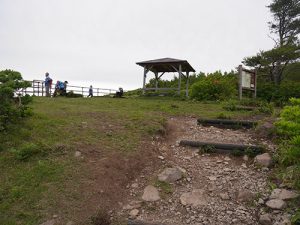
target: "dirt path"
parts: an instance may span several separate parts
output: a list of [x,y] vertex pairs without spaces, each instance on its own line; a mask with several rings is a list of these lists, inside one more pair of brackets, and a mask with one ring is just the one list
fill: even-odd
[[[169,225],[190,224],[194,225],[205,224],[258,224],[258,217],[263,209],[260,205],[262,204],[269,194],[267,177],[270,172],[267,168],[260,169],[253,165],[253,160],[243,157],[234,157],[230,155],[218,154],[205,154],[199,153],[197,149],[179,146],[179,141],[183,139],[219,142],[224,143],[249,144],[263,144],[271,151],[275,150],[275,146],[267,140],[260,138],[256,138],[255,132],[248,130],[232,130],[198,126],[195,118],[170,118],[167,129],[168,133],[166,139],[153,142],[153,144],[159,148],[159,155],[157,159],[161,164],[159,171],[153,171],[152,175],[141,175],[132,185],[127,187],[130,191],[130,195],[119,216],[127,217],[129,213],[138,215],[131,215],[140,220],[152,222],[160,222]],[[172,167],[181,167],[185,173],[184,178],[169,185],[171,186],[157,185],[157,175],[165,169]],[[161,198],[159,201],[149,202],[140,202],[145,187],[150,184],[158,186],[159,193]],[[184,196],[195,196],[190,194],[193,192],[197,193],[195,199],[199,200],[201,204],[195,205],[184,204]]]

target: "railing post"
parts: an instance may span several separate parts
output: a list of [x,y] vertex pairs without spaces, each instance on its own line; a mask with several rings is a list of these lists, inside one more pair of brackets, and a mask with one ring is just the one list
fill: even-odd
[[97,88],[97,96],[99,96],[99,88]]
[[83,88],[82,86],[82,95],[84,98],[84,93]]
[[42,96],[44,96],[44,83],[42,83]]

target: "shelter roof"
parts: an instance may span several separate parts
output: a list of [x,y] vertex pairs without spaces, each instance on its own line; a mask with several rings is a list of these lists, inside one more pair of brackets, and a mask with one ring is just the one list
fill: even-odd
[[180,65],[182,66],[182,72],[195,72],[195,69],[191,66],[187,60],[183,60],[170,58],[164,58],[160,59],[150,60],[146,61],[138,62],[136,64],[143,67],[148,69],[153,72],[177,72],[179,64]]

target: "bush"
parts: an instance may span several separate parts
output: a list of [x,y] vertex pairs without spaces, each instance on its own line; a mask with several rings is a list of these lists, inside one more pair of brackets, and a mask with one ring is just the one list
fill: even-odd
[[27,113],[28,107],[26,106],[31,100],[30,96],[21,97],[19,96],[15,96],[15,92],[20,89],[25,88],[31,86],[30,83],[23,80],[21,74],[18,72],[9,70],[0,71],[0,103],[1,101],[0,108],[0,131],[5,130],[10,123],[14,123],[19,121],[23,117],[31,114]]
[[222,75],[222,73],[218,72],[217,72],[213,74],[209,74],[208,76],[202,76],[202,78],[197,82],[191,86],[191,98],[201,101],[202,100],[224,100],[233,97],[237,95],[237,80],[236,75],[232,74],[226,75]]
[[260,82],[258,82],[257,93],[258,97],[267,101],[270,102],[272,101],[281,106],[288,102],[290,98],[294,97],[295,98],[300,98],[300,83],[298,82],[285,81],[280,84],[281,85],[276,85],[272,83]]
[[16,150],[15,149],[13,150],[12,151],[15,156],[16,159],[23,161],[28,159],[33,156],[38,154],[41,153],[41,149],[36,145],[32,143],[26,143]]
[[300,100],[292,98],[290,101],[292,105],[290,106],[286,106],[283,110],[280,117],[280,121],[275,124],[277,129],[277,133],[284,136],[281,144],[279,154],[278,156],[279,162],[282,166],[287,167],[284,174],[283,178],[294,185],[295,187],[300,189]]

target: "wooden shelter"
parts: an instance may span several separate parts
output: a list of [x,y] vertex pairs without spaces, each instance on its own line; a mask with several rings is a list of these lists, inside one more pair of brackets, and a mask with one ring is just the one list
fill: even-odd
[[[189,78],[189,73],[191,72],[195,72],[194,68],[189,64],[187,60],[182,60],[170,58],[164,58],[160,59],[146,61],[138,62],[136,64],[143,67],[144,69],[143,88],[143,92],[156,90],[154,91],[163,90],[177,90],[179,95],[180,94],[181,86],[181,81],[182,77],[186,77],[186,96],[188,96]],[[161,77],[166,73],[170,73],[168,72],[173,72],[178,73],[178,88],[159,88],[158,86],[158,82]],[[153,88],[146,88],[146,81],[147,75],[150,71],[154,73],[156,82],[156,86]]]

